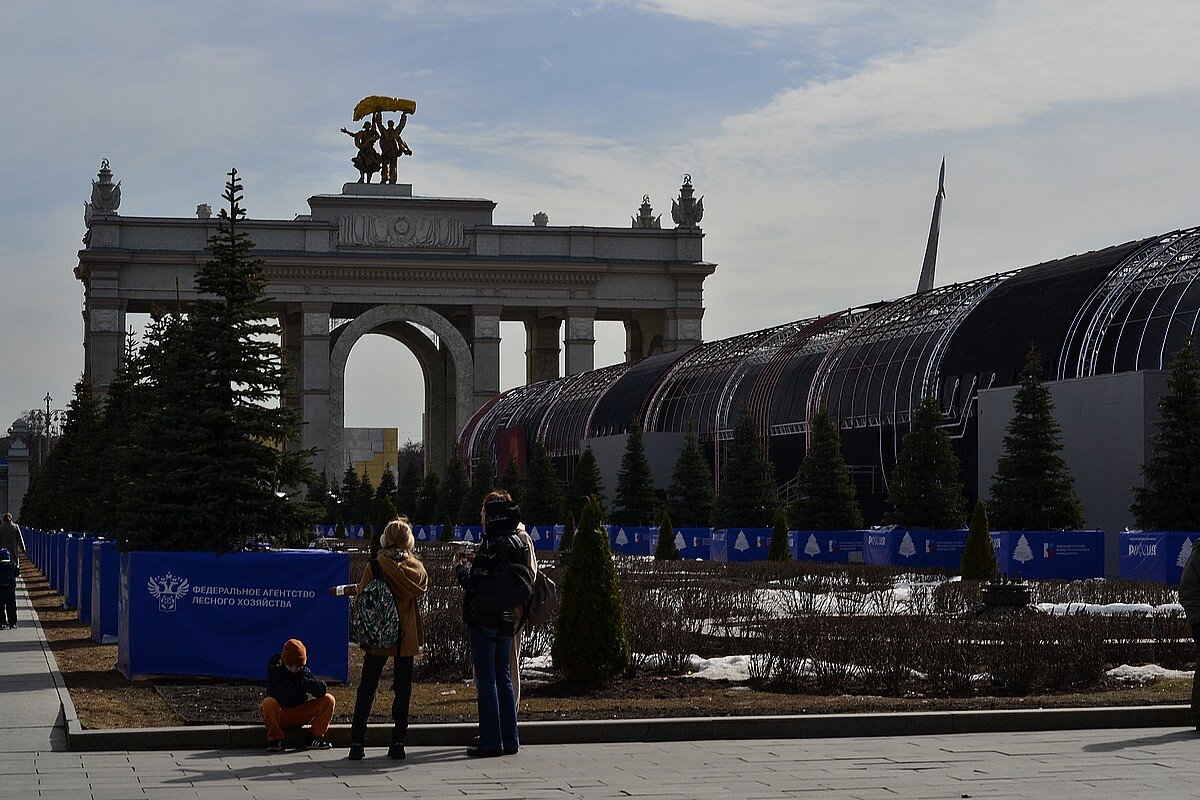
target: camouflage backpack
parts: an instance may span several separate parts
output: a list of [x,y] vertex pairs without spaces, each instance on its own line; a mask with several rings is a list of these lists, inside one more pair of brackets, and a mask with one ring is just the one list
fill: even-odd
[[371,560],[373,578],[354,599],[351,616],[350,638],[364,648],[387,650],[399,643],[402,635],[394,597],[390,586],[382,577],[376,560]]

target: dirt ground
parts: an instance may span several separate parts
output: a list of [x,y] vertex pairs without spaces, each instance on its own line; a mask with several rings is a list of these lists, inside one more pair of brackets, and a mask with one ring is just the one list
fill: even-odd
[[[873,712],[1140,705],[1183,703],[1190,697],[1190,681],[1161,681],[1141,688],[1113,684],[1088,693],[1006,697],[983,696],[956,698],[889,697],[854,695],[825,696],[762,690],[748,685],[683,677],[639,676],[602,690],[581,693],[562,683],[525,680],[521,705],[521,719],[594,719]],[[116,670],[117,646],[92,643],[89,628],[61,606],[62,601],[36,569],[26,563],[22,570],[25,583],[84,728],[95,729],[260,722],[258,707],[263,695],[262,683],[215,680],[163,679],[128,681]],[[414,687],[410,719],[414,723],[465,722],[475,719],[475,692],[469,681],[446,683],[418,682]],[[358,647],[350,647],[350,683],[329,687],[337,699],[335,722],[348,723],[361,664]],[[390,720],[390,667],[381,680],[371,719],[381,723]]]

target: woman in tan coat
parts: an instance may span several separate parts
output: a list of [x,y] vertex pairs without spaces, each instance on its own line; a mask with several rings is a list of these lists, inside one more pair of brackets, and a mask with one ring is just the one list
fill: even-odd
[[373,704],[379,680],[388,657],[393,657],[393,698],[392,711],[393,727],[388,757],[403,760],[412,685],[414,659],[423,643],[423,633],[417,605],[419,598],[428,590],[429,580],[425,567],[414,551],[415,542],[410,524],[406,518],[400,517],[389,523],[384,530],[377,559],[365,567],[358,586],[360,592],[377,576],[372,564],[377,564],[379,572],[391,589],[396,603],[401,635],[397,644],[386,650],[365,647],[361,680],[357,692],[351,728],[350,760],[363,759],[367,720]]

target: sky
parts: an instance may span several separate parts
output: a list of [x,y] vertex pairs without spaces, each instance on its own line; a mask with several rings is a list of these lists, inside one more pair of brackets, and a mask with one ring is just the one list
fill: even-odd
[[[948,164],[936,284],[966,280],[1198,224],[1200,4],[1188,2],[941,2],[873,0],[333,0],[41,2],[5,0],[0,6],[0,414],[5,425],[49,395],[62,408],[82,370],[82,285],[72,276],[84,230],[82,212],[102,157],[122,183],[122,215],[193,216],[197,203],[217,205],[230,166],[241,173],[250,217],[285,219],[308,212],[306,200],[355,179],[352,142],[342,133],[359,98],[376,93],[415,99],[419,105],[404,134],[415,155],[401,160],[401,178],[419,195],[494,199],[496,224],[526,224],[542,210],[554,225],[627,226],[645,193],[666,221],[685,172],[704,199],[704,257],[719,265],[705,285],[704,338],[713,339],[911,293],[920,273],[940,160]],[[402,438],[419,438],[423,388],[415,359],[399,344],[372,335],[355,346],[347,370],[347,426],[398,427]],[[507,388],[523,380],[523,330],[504,325],[502,383]],[[597,324],[597,366],[620,359],[624,343],[619,323]]]

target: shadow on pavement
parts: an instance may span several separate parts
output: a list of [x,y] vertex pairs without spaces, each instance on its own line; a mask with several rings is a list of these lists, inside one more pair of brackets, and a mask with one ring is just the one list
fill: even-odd
[[1198,735],[1196,731],[1191,729],[1181,730],[1154,736],[1085,745],[1082,749],[1087,752],[1109,752],[1127,749],[1151,747],[1176,742],[1195,740]]

